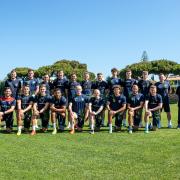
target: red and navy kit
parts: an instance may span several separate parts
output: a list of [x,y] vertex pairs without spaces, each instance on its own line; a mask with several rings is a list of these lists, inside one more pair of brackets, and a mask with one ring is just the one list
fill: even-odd
[[92,83],[93,85],[92,81],[88,81],[90,80],[86,81],[85,80],[81,82],[82,90],[83,90],[82,93],[83,94],[90,97],[92,94]]
[[61,78],[63,79],[56,78],[53,82],[53,88],[55,89],[56,88],[60,89],[62,94],[65,95],[65,90],[67,87],[68,83],[68,79],[66,78]]
[[39,87],[39,80],[35,78],[32,79],[28,79],[27,77],[27,79],[25,78],[23,82],[23,85],[29,85],[30,89],[30,94],[34,94],[37,88],[38,85]]
[[[2,97],[0,100],[0,106],[1,112],[4,112],[8,110],[13,106],[15,107],[16,106],[16,102],[15,98],[11,97],[7,98],[6,97]],[[13,112],[11,112],[11,113],[3,115],[3,119],[6,123],[6,127],[8,128],[12,128],[13,126]]]
[[138,84],[137,80],[136,80],[132,78],[133,79],[126,79],[122,82],[123,88],[124,86],[124,92],[123,90],[124,97],[125,95],[127,99],[132,92],[132,88],[134,84]]
[[6,80],[5,83],[5,87],[9,87],[10,88],[12,92],[12,96],[15,98],[17,98],[17,97],[20,92],[22,86],[22,82],[20,78],[19,80],[18,78],[14,80],[10,79]]
[[83,95],[78,96],[76,95],[75,97],[71,98],[70,103],[72,103],[72,111],[76,113],[78,117],[78,122],[77,126],[82,128],[84,124],[84,119],[86,106],[88,102],[88,97],[82,94]]
[[170,90],[171,86],[170,88],[170,84],[169,81],[165,81],[162,83],[163,82],[159,82],[155,83],[155,84],[157,88],[157,93],[161,95],[162,96],[163,106],[165,112],[170,112],[169,96],[168,94]]
[[104,98],[106,97],[106,90],[109,89],[108,83],[105,81],[97,81],[93,83],[92,88],[93,89],[98,89],[100,92],[101,97]]
[[149,90],[151,85],[152,84],[150,80],[144,80],[142,79],[138,81],[139,92],[141,92],[144,96],[144,97],[148,95],[149,94]]
[[75,81],[71,81],[67,84],[66,89],[68,89],[68,100],[71,99],[76,96],[76,88],[77,86],[81,86],[81,84],[79,82]]
[[113,87],[114,85],[118,85],[122,86],[123,84],[121,79],[120,78],[116,78],[113,77],[109,78],[107,82],[108,82],[108,86],[110,91],[109,94],[110,95],[114,94],[113,93]]

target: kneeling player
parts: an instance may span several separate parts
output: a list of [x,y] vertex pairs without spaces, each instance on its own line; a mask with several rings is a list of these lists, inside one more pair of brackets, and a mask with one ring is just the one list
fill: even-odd
[[61,90],[57,88],[57,89],[54,90],[54,95],[51,100],[51,105],[50,107],[51,111],[51,115],[53,126],[53,130],[52,134],[56,134],[57,132],[56,125],[56,121],[58,118],[58,122],[59,128],[62,132],[64,130],[66,115],[66,102],[67,104],[66,98],[62,96],[61,91]]
[[28,132],[29,131],[32,115],[32,110],[33,102],[34,98],[30,95],[30,90],[29,85],[25,85],[23,88],[23,92],[21,96],[20,94],[17,99],[17,111],[18,109],[17,120],[18,130],[17,134],[18,136],[21,135],[22,124],[22,120],[24,120],[24,128],[25,132]]
[[83,125],[84,125],[84,121],[86,112],[85,112],[87,108],[85,107],[87,107],[88,99],[85,95],[82,94],[82,88],[81,86],[77,86],[76,89],[76,96],[71,99],[69,103],[69,109],[70,117],[71,129],[70,133],[73,134],[74,134],[75,130],[74,131],[75,125],[75,123],[77,123],[76,126],[77,124],[77,129],[78,131],[82,131]]
[[138,91],[139,89],[137,85],[133,85],[132,90],[132,94],[129,96],[128,101],[127,107],[128,109],[128,117],[129,129],[129,133],[132,133],[133,128],[135,130],[139,129],[138,128],[141,120],[143,105],[144,105],[144,98],[143,94],[139,93]]
[[32,126],[32,130],[31,135],[35,135],[36,133],[36,131],[37,119],[40,118],[42,123],[42,130],[43,132],[47,132],[49,121],[49,106],[50,98],[47,94],[46,96],[46,87],[45,85],[41,85],[40,88],[40,93],[37,95],[35,97],[33,108]]
[[115,116],[115,126],[116,130],[121,129],[123,117],[123,114],[126,109],[126,98],[125,96],[121,94],[121,87],[119,85],[115,85],[113,88],[113,95],[109,97],[109,98],[107,102],[108,115],[109,127],[109,133],[112,133],[112,120]]
[[96,128],[99,130],[101,126],[102,122],[102,114],[101,114],[104,107],[104,102],[102,98],[100,96],[100,91],[97,89],[95,89],[93,95],[94,97],[91,98],[89,102],[89,106],[90,120],[90,125],[91,129],[90,133],[93,134],[94,134],[94,124],[96,124]]
[[6,131],[9,133],[11,133],[13,126],[13,112],[15,108],[16,104],[16,100],[12,97],[11,98],[12,93],[11,89],[8,87],[6,87],[4,91],[4,98],[3,96],[0,100],[0,124],[1,126],[1,121],[5,121],[6,125]]
[[162,107],[162,99],[161,95],[157,94],[157,90],[156,86],[152,85],[150,87],[150,94],[146,97],[145,104],[145,133],[148,133],[149,131],[148,126],[149,118],[152,117],[153,130],[156,130],[158,124],[161,118],[161,114],[160,114]]

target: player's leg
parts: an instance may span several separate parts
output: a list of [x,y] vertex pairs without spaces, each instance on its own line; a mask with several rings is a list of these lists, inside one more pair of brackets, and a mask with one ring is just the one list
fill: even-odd
[[177,128],[180,129],[180,107],[178,105],[178,123]]
[[129,110],[128,113],[128,120],[129,126],[129,130],[128,130],[131,135],[133,127],[134,111],[130,110]]
[[32,117],[32,130],[31,135],[35,135],[36,133],[36,128],[38,115],[34,113]]
[[67,113],[58,113],[57,115],[58,125],[59,129],[61,132],[64,131],[65,126],[66,114]]
[[109,112],[108,110],[108,117],[109,129],[109,133],[112,133],[112,123],[113,115],[110,110]]
[[122,124],[125,128],[126,126],[126,116],[127,110],[125,110],[123,114],[123,117]]
[[24,113],[24,131],[25,133],[29,133],[30,126],[32,117],[32,111],[31,110],[29,111]]
[[115,130],[116,132],[121,130],[123,118],[123,113],[124,112],[115,114]]
[[40,118],[42,122],[42,130],[43,132],[47,132],[48,128],[50,115],[48,110],[46,111],[42,114],[41,113]]
[[95,120],[95,116],[94,115],[90,115],[90,134],[94,134],[94,128]]
[[144,120],[145,122],[145,133],[148,133],[149,131],[149,119],[152,114],[151,112],[145,112]]
[[6,123],[6,129],[7,133],[11,133],[13,126],[13,113],[11,113],[6,115],[5,114],[4,119]]
[[170,105],[169,101],[169,97],[166,97],[164,100],[163,104],[164,108],[165,113],[166,111],[168,123],[167,127],[170,128],[172,128],[172,124],[171,115]]
[[57,132],[56,122],[57,116],[56,112],[52,111],[51,112],[51,119],[53,127],[53,131],[52,133],[54,136]]
[[17,125],[18,129],[17,134],[19,137],[21,135],[22,127],[22,120],[24,117],[24,115],[20,112],[22,111],[16,111]]
[[76,113],[74,111],[71,115],[70,113],[70,125],[71,131],[70,129],[70,134],[74,134],[75,132],[75,124],[78,117]]
[[152,111],[153,125],[153,131],[156,131],[158,123],[160,120],[161,116],[159,111],[154,111],[153,113]]

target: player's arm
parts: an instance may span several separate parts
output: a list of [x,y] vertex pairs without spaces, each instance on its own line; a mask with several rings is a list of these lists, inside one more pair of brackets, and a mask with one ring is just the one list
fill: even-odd
[[24,113],[28,111],[32,108],[33,104],[33,102],[31,100],[29,104],[30,105],[26,106],[28,107],[23,110]]
[[104,108],[103,105],[99,107],[101,108],[97,109],[99,110],[95,112],[95,115],[98,115],[103,109]]
[[42,113],[46,111],[49,107],[49,102],[46,102],[44,107],[40,110],[40,113]]
[[124,103],[121,108],[114,112],[116,113],[114,114],[122,112],[126,109],[126,103]]
[[54,104],[50,104],[52,105],[50,107],[51,111],[62,113],[65,113],[66,111],[66,106],[62,106],[61,108],[55,108]]
[[158,106],[152,109],[149,109],[149,111],[156,111],[162,109],[162,107],[163,103],[159,103]]
[[11,106],[11,108],[4,112],[4,116],[6,114],[12,113],[14,111],[15,107],[15,105]]
[[106,107],[109,112],[111,110],[110,106],[110,102],[108,100],[106,106]]

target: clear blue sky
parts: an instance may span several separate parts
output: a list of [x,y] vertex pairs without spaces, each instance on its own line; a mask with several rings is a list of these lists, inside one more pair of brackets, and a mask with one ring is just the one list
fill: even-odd
[[18,67],[28,67],[37,68],[43,65],[49,65],[60,59],[67,59],[78,60],[83,63],[87,63],[89,71],[98,72],[102,72],[107,76],[112,67],[124,68],[127,65],[138,61],[141,57],[143,50],[147,51],[150,60],[165,58],[180,63],[180,0],[86,0],[0,0],[0,79],[3,79],[8,72],[13,68]]

